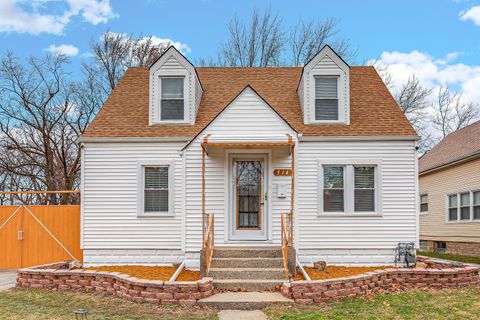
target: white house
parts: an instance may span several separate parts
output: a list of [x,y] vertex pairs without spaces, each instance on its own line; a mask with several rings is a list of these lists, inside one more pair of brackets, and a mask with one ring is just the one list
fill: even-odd
[[394,249],[399,242],[418,242],[417,177],[416,134],[373,67],[350,67],[327,45],[304,67],[237,68],[229,67],[195,67],[172,46],[150,68],[136,67],[128,70],[82,138],[82,244],[85,265],[129,264],[158,265],[185,261],[190,268],[200,268],[200,254],[210,213],[214,213],[214,244],[217,249],[228,247],[256,248],[279,247],[281,243],[281,213],[288,213],[287,233],[291,233],[298,260],[306,265],[318,260],[341,265],[373,265],[394,264]]

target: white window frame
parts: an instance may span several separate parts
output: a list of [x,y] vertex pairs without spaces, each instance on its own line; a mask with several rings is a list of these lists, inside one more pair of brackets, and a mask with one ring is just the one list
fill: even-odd
[[[334,217],[341,217],[382,216],[383,205],[382,198],[382,161],[378,159],[320,159],[318,162],[318,179],[317,183],[318,187],[318,216],[325,217],[331,216]],[[354,209],[354,167],[363,167],[361,166],[371,167],[375,167],[375,210],[372,212],[355,212]],[[323,166],[333,166],[344,167],[344,212],[328,212],[324,211],[323,195],[324,191]]]
[[[174,216],[174,192],[175,188],[174,181],[174,168],[173,161],[163,161],[147,162],[143,161],[137,163],[137,175],[138,179],[137,184],[137,217],[141,218],[144,217],[150,217],[154,218],[161,217],[170,217]],[[145,173],[145,167],[168,167],[168,212],[145,212],[144,207]]]
[[[158,115],[158,121],[162,123],[178,123],[185,122],[185,121],[188,117],[188,110],[186,101],[186,97],[187,93],[186,90],[186,86],[185,84],[187,80],[184,76],[164,75],[162,75],[158,77],[158,84],[159,92],[158,107],[159,108]],[[183,119],[167,120],[162,120],[161,117],[161,111],[162,107],[161,103],[162,99],[162,80],[165,79],[172,79],[174,78],[181,78],[183,81],[183,101],[184,115]]]
[[[422,192],[424,193],[420,193],[419,198],[419,214],[422,215],[428,215],[430,206],[429,203],[429,194],[426,192]],[[421,207],[422,203],[421,200],[422,196],[427,196],[427,211],[421,211]]]
[[[346,123],[345,114],[346,116],[345,93],[345,89],[343,84],[345,84],[345,73],[341,70],[320,70],[312,69],[309,75],[311,84],[310,89],[310,97],[312,97],[310,103],[310,123],[317,124],[337,124]],[[315,77],[337,77],[337,86],[338,108],[338,120],[316,120],[315,107],[315,102],[316,98],[315,91]]]
[[[458,191],[445,194],[445,221],[447,224],[464,223],[480,223],[480,219],[474,220],[474,214],[473,193],[480,191],[480,189],[472,189],[474,190],[467,189],[463,189]],[[461,220],[461,202],[460,195],[464,193],[470,193],[470,219]],[[449,196],[453,195],[457,195],[457,220],[449,220]]]
[[[175,70],[175,71],[159,69],[152,75],[152,79],[151,81],[153,85],[152,92],[149,94],[153,96],[153,101],[151,101],[153,110],[153,119],[150,125],[169,124],[185,124],[190,123],[191,112],[190,103],[190,91],[189,89],[191,85],[190,81],[191,76],[187,70]],[[184,112],[184,120],[161,120],[161,78],[184,78],[183,84]]]

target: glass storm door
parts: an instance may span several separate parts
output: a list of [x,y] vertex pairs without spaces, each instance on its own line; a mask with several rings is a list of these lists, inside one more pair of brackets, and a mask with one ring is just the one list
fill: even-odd
[[232,181],[233,186],[231,194],[232,211],[231,220],[231,240],[266,240],[266,190],[265,186],[266,172],[265,167],[266,157],[262,157],[245,156],[247,157],[232,158]]

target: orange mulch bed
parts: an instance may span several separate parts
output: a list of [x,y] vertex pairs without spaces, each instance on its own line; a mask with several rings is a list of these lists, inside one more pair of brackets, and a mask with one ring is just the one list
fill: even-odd
[[[160,266],[136,266],[134,265],[130,266],[124,265],[126,266],[103,266],[84,268],[80,268],[83,270],[107,271],[114,272],[118,272],[126,274],[140,279],[157,280],[168,281],[173,275],[178,267]],[[177,278],[176,281],[194,281],[199,280],[199,272],[186,269],[184,269]]]
[[[303,267],[309,276],[313,280],[321,280],[339,278],[352,276],[357,275],[376,270],[380,270],[389,268],[393,268],[390,266],[386,266],[364,267],[357,267],[335,266],[327,266],[324,271],[320,271],[310,267]],[[295,280],[305,280],[302,273],[298,270]]]

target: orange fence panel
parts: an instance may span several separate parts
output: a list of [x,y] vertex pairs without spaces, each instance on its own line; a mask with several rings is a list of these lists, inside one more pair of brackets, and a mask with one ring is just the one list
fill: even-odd
[[[83,254],[80,248],[80,205],[32,205],[20,206],[20,208],[14,217],[10,219],[0,231],[0,268],[21,268],[66,260],[77,260],[82,262]],[[0,208],[0,227],[4,223],[19,206],[5,206]]]

